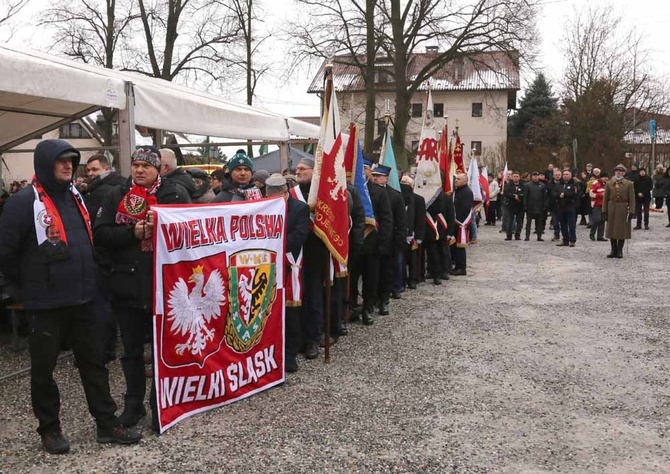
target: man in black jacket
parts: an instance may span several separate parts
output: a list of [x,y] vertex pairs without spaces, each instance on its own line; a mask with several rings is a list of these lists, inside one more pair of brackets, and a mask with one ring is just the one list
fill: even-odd
[[[285,178],[279,174],[274,174],[267,178],[265,184],[267,197],[282,196],[287,200],[287,207],[286,264],[285,278],[287,282],[291,279],[294,266],[300,282],[302,288],[302,275],[299,270],[302,265],[303,256],[303,245],[309,233],[310,217],[309,205],[294,198],[288,193],[287,184]],[[297,356],[299,352],[301,335],[300,320],[300,308],[303,299],[294,298],[292,294],[286,294],[285,321],[285,343],[286,355],[285,370],[290,373],[298,372]],[[284,287],[294,290],[291,284]]]
[[91,225],[94,225],[97,214],[105,195],[112,189],[117,186],[124,184],[126,180],[116,172],[112,171],[110,164],[106,156],[102,154],[97,154],[92,156],[87,160],[86,171],[89,180],[86,187],[86,191],[83,197],[91,219]]
[[455,185],[455,190],[453,199],[456,225],[455,234],[455,242],[451,245],[451,249],[454,261],[454,268],[451,274],[457,276],[462,276],[467,274],[467,267],[466,250],[469,243],[469,234],[470,224],[473,217],[472,208],[474,201],[473,191],[468,186],[467,176],[462,173],[456,174]]
[[644,219],[645,230],[649,230],[649,210],[651,199],[651,193],[653,186],[653,181],[647,173],[645,168],[641,167],[634,182],[634,187],[636,199],[636,211],[637,221],[634,229],[638,230],[641,229],[642,219]]
[[545,226],[545,221],[548,207],[547,190],[545,184],[539,181],[539,172],[533,172],[531,181],[524,186],[524,194],[523,201],[526,214],[526,232],[525,241],[529,241],[531,230],[531,221],[535,220],[535,231],[538,241],[543,241],[542,236]]
[[372,171],[372,178],[375,183],[385,188],[390,201],[393,220],[392,242],[390,253],[380,261],[380,282],[378,295],[379,299],[379,315],[385,315],[389,314],[388,307],[391,293],[393,289],[398,262],[407,242],[407,215],[403,198],[400,192],[387,185],[391,169],[390,167],[383,165],[377,165]]
[[[87,185],[86,192],[83,196],[93,226],[104,197],[114,188],[124,184],[126,179],[111,170],[110,164],[106,156],[102,154],[95,154],[88,159],[86,168],[89,181]],[[96,318],[100,327],[100,334],[103,351],[104,361],[110,361],[116,359],[117,332],[117,322],[110,303],[108,274],[104,272],[104,268],[100,268],[98,279],[98,290],[95,301]]]
[[553,193],[554,200],[556,203],[557,217],[563,241],[556,246],[567,246],[574,247],[576,242],[576,210],[574,205],[577,195],[577,187],[575,182],[572,178],[572,172],[566,168],[562,174],[562,180],[554,186]]
[[[71,344],[80,374],[90,412],[97,422],[97,441],[101,443],[115,442],[129,444],[138,442],[141,435],[120,427],[115,414],[116,406],[110,394],[108,372],[103,362],[100,346],[97,342],[92,300],[96,290],[96,266],[94,261],[90,222],[83,200],[72,184],[73,173],[80,161],[80,153],[64,140],[44,140],[37,145],[34,155],[35,176],[32,185],[22,189],[9,200],[0,219],[0,270],[11,284],[16,287],[30,317],[31,395],[33,410],[39,422],[38,430],[45,450],[52,454],[61,454],[69,451],[69,443],[62,434],[59,417],[60,405],[59,391],[53,376],[58,355],[64,342]],[[51,234],[64,244],[40,248],[40,244],[47,241],[47,229],[55,227]]]
[[[105,259],[104,264],[109,272],[112,303],[118,318],[124,350],[121,362],[126,382],[124,410],[119,419],[124,426],[135,426],[146,414],[144,403],[146,384],[144,357],[144,343],[151,340],[152,331],[153,285],[153,242],[154,222],[150,207],[154,204],[177,204],[188,202],[172,181],[160,177],[160,151],[153,147],[146,146],[136,149],[131,158],[131,176],[124,185],[114,188],[105,198],[94,228],[95,245],[104,251]],[[155,385],[151,383],[150,405],[152,409],[152,430],[159,431],[155,394]]]
[[504,195],[507,201],[507,205],[509,218],[508,226],[506,232],[506,240],[512,240],[512,234],[514,234],[516,240],[520,240],[520,234],[523,227],[524,213],[524,205],[523,200],[524,194],[523,185],[520,181],[520,177],[519,172],[512,172],[512,180],[506,184],[504,191]]
[[161,156],[161,163],[160,174],[163,179],[168,179],[174,183],[183,196],[187,196],[187,201],[188,203],[192,202],[192,197],[196,191],[195,183],[192,177],[182,168],[178,166],[175,152],[168,148],[159,149]]
[[[421,246],[425,238],[426,224],[426,212],[425,199],[416,193],[412,192],[411,196],[413,209],[413,222],[411,226],[412,234],[412,239],[406,250],[407,274],[407,287],[410,289],[416,289],[421,279],[419,256],[421,250]],[[408,176],[404,176],[400,182],[406,184],[413,190],[413,180]]]
[[[358,281],[362,276],[362,295],[363,299],[362,318],[364,325],[373,325],[373,314],[379,288],[379,273],[380,259],[387,257],[391,251],[393,227],[393,218],[388,193],[380,186],[374,183],[370,178],[372,161],[365,160],[365,169],[367,180],[367,186],[371,201],[376,223],[376,229],[364,237],[362,256],[349,265],[352,272],[350,283],[350,299],[356,302],[358,294]],[[353,321],[357,318],[359,312],[353,311]]]
[[229,175],[224,177],[221,183],[221,188],[212,202],[231,202],[262,199],[263,196],[261,192],[252,181],[253,165],[252,161],[246,154],[241,148],[228,162]]

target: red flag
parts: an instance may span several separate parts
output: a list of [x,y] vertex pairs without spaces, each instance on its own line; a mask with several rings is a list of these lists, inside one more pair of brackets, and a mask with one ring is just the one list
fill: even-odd
[[344,164],[348,181],[352,182],[353,171],[354,161],[356,153],[356,146],[357,134],[356,125],[352,122],[349,127],[349,138],[345,152],[344,157]]
[[439,156],[441,173],[443,177],[442,189],[444,193],[451,192],[453,189],[451,181],[452,180],[451,171],[452,160],[450,148],[447,143],[448,128],[445,123],[440,142],[440,149]]
[[322,116],[320,138],[316,149],[315,164],[308,202],[314,213],[314,232],[324,243],[335,259],[343,265],[347,265],[349,250],[349,241],[348,236],[349,228],[347,190],[346,173],[344,161],[344,149],[340,128],[339,111],[336,98],[332,84],[332,75],[329,75],[326,83],[324,115]]
[[454,164],[455,162],[457,173],[466,173],[464,166],[463,159],[463,151],[462,146],[459,135],[457,135],[456,140],[453,156]]

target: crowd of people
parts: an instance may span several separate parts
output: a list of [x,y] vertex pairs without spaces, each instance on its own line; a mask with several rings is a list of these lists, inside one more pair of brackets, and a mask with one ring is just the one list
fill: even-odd
[[[655,204],[660,207],[670,185],[666,170],[658,169],[650,187],[643,169],[615,168],[612,181],[608,174],[590,166],[576,179],[570,169],[552,169],[525,177],[511,170],[506,177],[489,175],[488,197],[477,203],[464,172],[454,176],[453,192],[439,192],[428,201],[415,192],[412,174],[402,175],[399,191],[389,184],[391,168],[365,160],[366,185],[362,188],[348,184],[349,255],[347,268],[333,264],[332,281],[326,281],[329,251],[312,229],[308,200],[315,164],[312,158],[302,158],[291,175],[254,170],[253,161],[241,149],[228,161],[226,169],[215,170],[210,176],[203,170],[179,167],[173,150],[145,146],[137,148],[131,158],[131,176],[125,179],[113,170],[105,155],[97,154],[86,160],[86,178],[75,179],[81,154],[64,140],[44,140],[37,145],[34,156],[35,178],[6,199],[0,218],[0,271],[5,280],[5,290],[30,313],[31,398],[44,450],[56,454],[67,452],[70,446],[61,429],[59,392],[53,374],[58,354],[65,345],[72,348],[91,412],[97,424],[97,442],[136,443],[140,438],[139,423],[148,413],[145,406],[147,368],[152,352],[153,240],[154,224],[150,206],[160,204],[254,201],[266,197],[280,196],[287,201],[286,269],[301,269],[301,283],[287,292],[285,318],[285,370],[290,373],[299,370],[299,353],[307,359],[317,359],[323,346],[333,344],[348,334],[348,323],[360,321],[366,327],[374,324],[376,318],[391,313],[391,301],[414,289],[425,279],[437,286],[450,278],[467,276],[467,247],[475,238],[480,207],[489,226],[501,221],[506,240],[520,240],[525,219],[525,241],[533,233],[542,242],[548,216],[558,246],[575,246],[578,216],[591,228],[590,239],[612,241],[611,258],[620,258],[624,239],[630,238],[630,219],[644,215],[655,189],[661,185],[666,192]],[[110,394],[107,364],[116,358],[119,329],[122,348],[121,363],[126,385],[122,414],[116,415],[117,406]],[[155,387],[150,383],[151,430],[158,431]],[[330,326],[326,327],[325,313],[330,314]],[[363,202],[372,205],[368,213]]]
[[[670,203],[670,176],[668,170],[659,163],[651,178],[645,169],[634,162],[629,170],[622,164],[615,166],[612,176],[589,163],[584,170],[578,174],[567,164],[560,168],[555,168],[552,163],[544,173],[535,172],[523,175],[515,171],[508,171],[505,177],[488,175],[490,193],[485,225],[495,225],[500,220],[502,225],[500,232],[505,234],[505,240],[521,240],[525,220],[525,241],[530,240],[531,233],[535,235],[538,241],[542,241],[549,220],[549,232],[553,232],[552,242],[559,242],[555,245],[574,247],[576,243],[576,226],[583,225],[590,229],[589,238],[593,241],[610,241],[612,247],[611,258],[622,258],[623,241],[631,238],[631,222],[636,221],[635,230],[644,229],[649,230],[650,205],[653,197],[656,211],[662,209],[664,202]],[[670,227],[670,213],[668,213],[668,223],[666,227]]]

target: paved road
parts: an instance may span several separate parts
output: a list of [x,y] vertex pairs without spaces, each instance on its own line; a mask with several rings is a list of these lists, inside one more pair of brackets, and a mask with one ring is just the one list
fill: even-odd
[[[670,234],[665,216],[653,215],[650,231],[636,231],[623,260],[605,259],[610,244],[588,241],[585,227],[579,227],[577,248],[558,248],[550,242],[504,242],[498,228],[482,227],[479,243],[468,252],[469,276],[455,278],[439,288],[426,283],[393,304],[391,316],[381,317],[371,328],[357,326],[334,347],[332,364],[301,361],[301,369],[285,385],[236,404],[186,420],[160,437],[149,434],[135,448],[97,446],[73,365],[65,364],[57,370],[63,394],[62,420],[73,447],[72,454],[56,458],[41,452],[30,407],[28,378],[0,384],[0,472],[105,472],[347,473],[610,472],[670,472],[669,318],[668,277]],[[122,377],[117,363],[112,366],[114,397],[122,399]]]

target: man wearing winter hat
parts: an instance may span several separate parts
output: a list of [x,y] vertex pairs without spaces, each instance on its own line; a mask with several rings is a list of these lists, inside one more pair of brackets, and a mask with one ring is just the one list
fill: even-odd
[[[44,140],[36,146],[34,156],[35,175],[30,186],[25,187],[8,200],[0,219],[0,270],[16,290],[15,297],[24,303],[31,325],[29,341],[31,364],[31,398],[33,410],[39,422],[38,430],[45,450],[51,454],[61,454],[69,451],[71,445],[63,435],[59,416],[60,400],[58,388],[53,375],[59,353],[65,340],[71,344],[80,374],[90,412],[96,420],[98,443],[138,443],[141,436],[135,432],[121,427],[115,413],[117,407],[110,394],[108,372],[103,362],[101,345],[97,343],[93,299],[96,292],[96,266],[93,256],[93,242],[89,216],[82,197],[72,185],[73,173],[80,161],[80,153],[65,140]],[[58,238],[57,245],[42,245],[49,237]]]
[[263,195],[256,185],[252,182],[253,165],[252,161],[242,149],[239,149],[233,157],[228,161],[227,166],[229,173],[222,182],[221,189],[217,195],[213,202],[230,202],[261,199]]
[[623,247],[625,240],[631,238],[631,222],[635,217],[635,195],[634,186],[632,182],[624,177],[626,173],[626,169],[621,163],[615,167],[615,174],[614,178],[606,183],[603,200],[602,213],[603,219],[607,222],[606,233],[606,238],[609,238],[611,243],[611,252],[606,256],[609,258],[623,258]]
[[[109,276],[112,304],[117,315],[124,351],[121,361],[126,383],[124,410],[119,419],[123,426],[133,427],[147,414],[144,405],[146,386],[144,356],[144,345],[146,340],[151,340],[153,288],[153,242],[154,226],[151,206],[157,204],[178,204],[188,202],[174,182],[160,177],[161,155],[159,150],[150,146],[136,148],[131,158],[131,176],[124,185],[119,186],[108,193],[104,200],[94,227],[94,236],[96,248],[103,257],[102,265],[106,265]],[[158,415],[156,407],[155,386],[151,383],[150,405],[152,409],[152,430],[158,431]]]
[[261,169],[254,172],[252,176],[252,180],[257,188],[261,190],[262,195],[265,197],[266,195],[266,181],[271,175],[267,170]]

